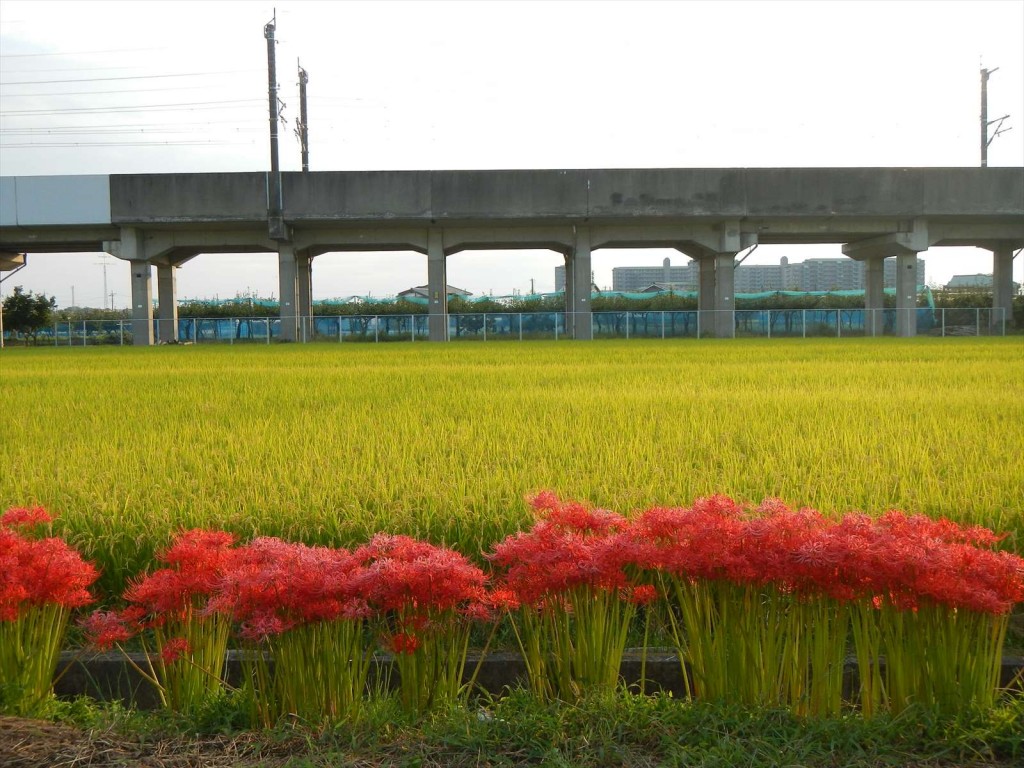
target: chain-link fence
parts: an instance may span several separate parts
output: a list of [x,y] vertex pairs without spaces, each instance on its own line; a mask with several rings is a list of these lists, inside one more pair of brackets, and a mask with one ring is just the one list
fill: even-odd
[[[896,309],[765,309],[725,311],[599,311],[590,313],[592,333],[594,338],[833,337],[895,336],[901,332]],[[448,340],[558,340],[572,337],[573,312],[463,313],[448,315]],[[361,315],[299,317],[297,341],[372,342],[428,340],[428,314],[403,315]],[[913,335],[944,336],[1001,336],[1007,333],[1008,318],[1003,308],[917,308],[908,311],[905,326]],[[282,326],[281,317],[243,318],[179,318],[176,337],[179,343],[210,344],[268,344],[280,339]],[[98,320],[94,321],[62,321],[42,330],[32,339],[5,330],[4,337],[7,344],[31,343],[49,346],[133,345],[133,320]],[[153,339],[162,339],[160,320],[154,320]]]

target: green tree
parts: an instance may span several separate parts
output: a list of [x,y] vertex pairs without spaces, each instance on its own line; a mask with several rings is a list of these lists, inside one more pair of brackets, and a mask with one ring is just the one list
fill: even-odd
[[56,298],[24,291],[22,286],[17,286],[11,295],[4,299],[2,307],[4,327],[18,335],[24,335],[27,347],[30,338],[35,345],[36,337],[41,329],[51,324],[56,304]]

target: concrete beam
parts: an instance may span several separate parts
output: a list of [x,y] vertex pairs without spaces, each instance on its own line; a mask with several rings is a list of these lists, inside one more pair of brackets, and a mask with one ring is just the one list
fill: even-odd
[[308,251],[314,257],[328,252],[363,251],[412,251],[426,255],[429,235],[427,227],[399,227],[386,224],[379,226],[345,227],[325,227],[318,224],[294,230],[293,241],[297,247]]
[[482,227],[448,226],[444,227],[444,248],[447,256],[463,250],[545,249],[565,254],[575,246],[574,227],[567,224],[562,226],[502,227],[498,226]]
[[177,267],[169,265],[157,265],[158,298],[158,314],[159,340],[163,343],[176,343],[178,339],[178,312],[176,294],[176,275]]
[[446,256],[444,251],[443,232],[439,229],[430,229],[428,243],[428,302],[429,312],[428,323],[429,341],[448,341],[447,281],[446,264]]
[[16,252],[0,251],[0,272],[14,270],[25,264],[25,254]]
[[930,238],[928,222],[923,219],[915,219],[903,225],[905,228],[900,231],[847,243],[842,246],[842,252],[851,258],[858,260],[893,257],[902,254],[911,253],[915,254],[926,250],[934,243]]

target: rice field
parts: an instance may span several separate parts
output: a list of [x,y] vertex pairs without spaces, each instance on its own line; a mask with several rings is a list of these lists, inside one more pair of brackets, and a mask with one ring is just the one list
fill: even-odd
[[545,488],[625,513],[656,504],[687,504],[697,497],[720,492],[753,503],[770,496],[829,512],[903,510],[973,522],[1010,532],[1006,547],[1024,551],[1024,341],[1014,337],[973,339],[678,340],[457,344],[31,349],[5,349],[0,355],[0,508],[40,504],[59,516],[57,530],[104,569],[104,587],[114,591],[180,528],[210,527],[310,542],[349,544],[380,530],[417,535],[477,555],[508,533],[529,523],[526,496]]

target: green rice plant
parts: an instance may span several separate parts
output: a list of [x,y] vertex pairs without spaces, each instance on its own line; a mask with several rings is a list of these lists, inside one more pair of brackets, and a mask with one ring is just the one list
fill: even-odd
[[841,339],[615,341],[478,345],[316,345],[126,349],[4,349],[0,385],[15,407],[0,412],[0,430],[17,438],[0,442],[0,505],[42,504],[60,515],[55,530],[102,569],[100,587],[107,596],[123,593],[127,576],[151,568],[154,555],[182,529],[197,527],[228,530],[244,541],[260,535],[331,546],[352,546],[382,529],[452,546],[473,556],[532,521],[524,496],[546,488],[620,512],[722,493],[748,504],[773,496],[833,516],[861,509],[873,515],[894,507],[1009,532],[1001,547],[1018,553],[1024,545],[1024,476],[1007,468],[1024,464],[1024,385],[1019,374],[1020,339]]

